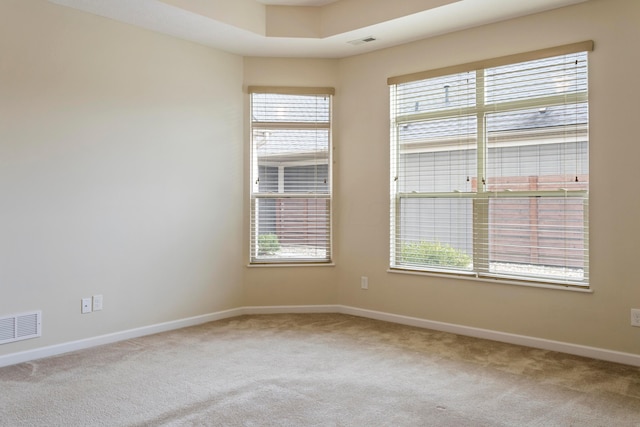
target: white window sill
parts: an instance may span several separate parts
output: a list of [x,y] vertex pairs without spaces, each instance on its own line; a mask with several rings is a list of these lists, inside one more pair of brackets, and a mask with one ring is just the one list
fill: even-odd
[[413,275],[435,277],[452,279],[467,280],[479,282],[520,286],[557,290],[566,291],[570,291],[582,293],[593,293],[593,290],[586,286],[580,288],[580,285],[562,284],[551,284],[504,279],[500,278],[478,277],[472,274],[454,274],[411,270],[396,268],[391,268],[387,269],[388,273]]
[[320,262],[316,263],[310,262],[292,263],[288,263],[282,262],[284,263],[251,263],[246,265],[246,267],[253,268],[259,268],[266,267],[270,268],[277,267],[290,267],[288,268],[295,267],[335,267],[335,263],[331,262]]

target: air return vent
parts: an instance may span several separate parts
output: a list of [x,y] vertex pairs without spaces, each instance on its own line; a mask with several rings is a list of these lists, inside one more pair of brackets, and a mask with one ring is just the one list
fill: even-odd
[[20,314],[0,317],[0,344],[4,344],[21,340],[39,337],[41,336],[41,311],[36,311]]
[[346,42],[352,45],[357,46],[363,44],[372,42],[377,40],[376,38],[372,36],[368,36],[360,39],[353,40]]

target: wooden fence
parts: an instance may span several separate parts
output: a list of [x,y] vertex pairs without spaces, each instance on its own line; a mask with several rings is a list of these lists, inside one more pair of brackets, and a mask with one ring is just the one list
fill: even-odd
[[[557,265],[559,259],[561,266],[579,268],[584,267],[586,204],[582,197],[509,197],[491,199],[489,206],[489,223],[490,261],[542,265]],[[488,190],[501,190],[510,189],[514,191],[556,190],[561,186],[573,190],[586,190],[588,186],[588,175],[579,175],[576,182],[575,177],[559,176],[505,177],[489,180]]]
[[283,198],[281,199],[276,199],[276,234],[281,245],[293,245],[317,247],[328,247],[329,231],[329,199],[316,199],[312,198],[304,199],[295,199]]

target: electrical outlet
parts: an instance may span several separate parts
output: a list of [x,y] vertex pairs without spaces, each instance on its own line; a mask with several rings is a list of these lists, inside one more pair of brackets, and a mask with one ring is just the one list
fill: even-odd
[[81,303],[81,313],[84,314],[91,313],[92,311],[92,299],[90,298],[82,298]]
[[361,289],[365,289],[364,290],[368,289],[368,277],[364,276],[362,276],[361,279]]
[[640,327],[640,309],[631,309],[631,326],[633,326]]
[[99,311],[103,309],[103,295],[94,295],[93,298],[93,311]]

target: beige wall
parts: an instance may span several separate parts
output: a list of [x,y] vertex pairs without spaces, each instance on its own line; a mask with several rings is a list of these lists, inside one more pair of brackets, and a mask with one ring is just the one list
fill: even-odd
[[[335,191],[334,236],[336,272],[318,269],[252,269],[245,275],[249,305],[268,305],[335,302],[345,305],[504,332],[640,354],[640,329],[629,326],[630,308],[640,306],[640,290],[635,274],[640,245],[640,226],[637,220],[640,204],[637,192],[634,162],[640,157],[640,147],[634,134],[635,100],[640,99],[640,85],[634,84],[636,71],[640,66],[640,53],[629,40],[640,41],[640,2],[625,0],[593,0],[588,3],[472,29],[338,61],[335,104]],[[387,77],[569,43],[589,39],[595,40],[595,50],[590,57],[591,119],[591,278],[593,294],[567,291],[388,273],[389,210],[389,119]],[[333,75],[333,61],[318,62],[252,58],[245,60],[245,84],[315,85],[332,83]],[[360,278],[369,276],[369,290],[360,290]],[[335,284],[337,295],[333,298],[327,278]]]
[[[338,287],[336,267],[328,266],[316,267],[245,267],[245,305],[251,306],[336,304]],[[245,117],[249,117],[249,98],[245,87],[252,85],[285,86],[307,86],[336,87],[337,91],[338,60],[307,59],[245,58],[244,65],[245,101]],[[244,229],[245,231],[243,264],[248,265],[249,255],[248,243],[249,239],[249,189],[246,185],[244,189],[245,201]],[[249,174],[249,139],[248,120],[245,124],[245,175]],[[339,152],[334,154],[334,168],[339,164]],[[334,145],[338,144],[339,132],[334,131]],[[334,127],[338,127],[337,116],[334,121]],[[334,192],[340,191],[334,184]],[[334,226],[334,234],[339,229]]]
[[[2,0],[0,8],[0,315],[36,309],[43,310],[43,337],[0,346],[0,355],[242,306],[242,117],[242,58],[38,0]],[[104,311],[80,315],[80,298],[104,294]]]
[[[51,4],[43,0],[3,0],[0,9],[0,315],[42,308],[44,316],[43,338],[0,346],[0,355],[241,306],[342,304],[397,314],[640,354],[640,328],[629,327],[629,308],[640,308],[640,293],[635,267],[640,249],[636,165],[640,150],[634,130],[640,86],[635,84],[640,52],[632,47],[640,38],[640,2],[629,0],[596,0],[554,11],[464,31],[342,60],[242,58]],[[411,72],[584,40],[596,41],[590,61],[591,97],[591,294],[388,273],[389,218],[388,77]],[[334,234],[335,267],[249,268],[248,264],[248,109],[247,85],[336,86],[334,132],[335,197]],[[79,314],[80,297],[104,294],[105,310],[87,315]],[[361,275],[369,276],[369,290],[360,290]]]
[[[468,30],[340,61],[340,93],[336,96],[341,156],[336,178],[342,194],[336,203],[340,227],[336,231],[340,254],[338,259],[339,303],[363,308],[512,333],[640,354],[640,328],[630,327],[630,307],[640,307],[640,289],[637,268],[640,251],[640,199],[638,195],[636,163],[640,157],[640,146],[635,130],[640,92],[636,74],[640,66],[640,51],[633,46],[640,40],[640,2],[628,0],[593,1],[549,12]],[[388,93],[386,77],[574,42],[588,39],[595,40],[595,49],[590,58],[591,140],[591,202],[590,206],[592,294],[388,273],[388,163]],[[369,291],[360,290],[360,275],[369,275]]]

